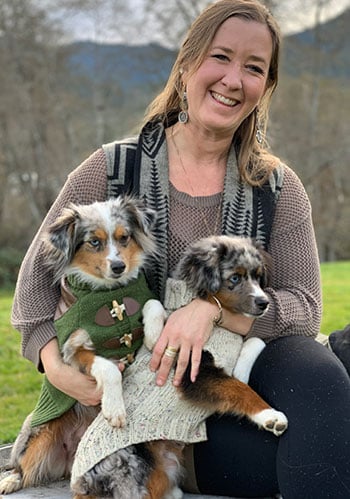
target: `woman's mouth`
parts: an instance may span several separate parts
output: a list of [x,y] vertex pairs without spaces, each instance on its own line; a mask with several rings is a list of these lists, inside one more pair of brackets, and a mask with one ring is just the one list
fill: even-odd
[[214,99],[219,102],[223,104],[232,107],[239,103],[238,102],[237,100],[230,99],[218,93],[211,91],[211,94]]

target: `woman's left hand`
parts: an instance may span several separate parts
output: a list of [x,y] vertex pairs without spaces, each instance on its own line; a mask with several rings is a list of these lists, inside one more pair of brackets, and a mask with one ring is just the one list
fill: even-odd
[[217,306],[201,299],[195,299],[187,305],[173,312],[169,317],[159,339],[154,347],[150,367],[152,371],[157,371],[156,383],[160,386],[164,385],[168,377],[170,370],[174,363],[174,358],[166,354],[166,348],[174,349],[178,352],[176,369],[173,382],[175,386],[180,385],[184,373],[190,361],[191,363],[191,381],[194,382],[198,373],[201,357],[203,347],[212,332],[213,326],[213,319],[218,314]]

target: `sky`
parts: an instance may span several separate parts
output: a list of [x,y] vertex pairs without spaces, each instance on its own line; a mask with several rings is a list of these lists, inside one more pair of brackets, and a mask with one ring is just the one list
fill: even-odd
[[[103,12],[100,15],[100,22],[79,11],[64,17],[64,25],[70,34],[71,40],[90,40],[103,43],[117,43],[121,42],[133,44],[147,44],[152,42],[156,42],[166,45],[159,32],[154,26],[150,26],[140,23],[137,27],[137,29],[133,29],[133,24],[129,19],[125,19],[125,23],[121,28],[119,34],[115,27],[111,31],[107,27],[107,23],[111,21],[109,12],[107,13],[108,19],[104,23]],[[285,34],[289,34],[304,30],[314,25],[315,11],[304,12],[304,8],[295,8],[295,1],[286,2],[285,14],[284,18],[279,19],[282,30]],[[323,14],[321,21],[322,22],[337,16],[347,8],[350,8],[350,0],[322,0],[325,5],[322,10]],[[129,0],[128,4],[136,16],[142,11],[143,0]]]

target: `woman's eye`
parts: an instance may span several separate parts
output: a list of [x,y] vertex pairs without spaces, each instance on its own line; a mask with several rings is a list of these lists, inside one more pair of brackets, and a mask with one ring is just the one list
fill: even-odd
[[258,66],[254,65],[248,65],[247,68],[252,71],[252,72],[257,73],[261,75],[265,75],[265,73],[264,69]]
[[228,61],[228,56],[224,54],[213,54],[212,57],[216,59],[224,61]]

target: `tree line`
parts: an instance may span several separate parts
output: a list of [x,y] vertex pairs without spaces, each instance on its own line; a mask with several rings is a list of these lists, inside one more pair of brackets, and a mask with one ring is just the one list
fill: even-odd
[[[133,12],[126,12],[128,5],[118,10],[122,3],[118,0],[93,1],[65,0],[59,2],[26,0],[0,0],[0,177],[0,247],[7,252],[24,252],[69,172],[101,144],[131,134],[139,122],[148,103],[164,84],[166,75],[160,74],[145,86],[133,87],[129,93],[114,81],[109,82],[99,77],[108,61],[96,57],[90,77],[72,67],[72,57],[77,45],[61,43],[67,37],[62,20],[62,12],[71,13],[84,9],[98,25],[99,9],[109,7],[115,14],[114,21],[127,38],[127,19],[132,19]],[[316,22],[313,32],[316,41],[304,54],[297,74],[282,64],[280,84],[272,107],[268,140],[274,152],[289,164],[300,176],[311,199],[320,257],[324,261],[350,258],[349,203],[350,180],[347,170],[350,153],[349,133],[350,91],[346,80],[324,72],[327,57],[333,61],[349,41],[349,33],[345,21],[343,33],[336,33],[336,43],[332,43],[332,53],[327,55],[323,47],[331,42],[322,38],[321,25]],[[168,8],[159,0],[144,0],[144,23],[157,21],[157,30],[171,31],[172,39],[167,38],[168,45],[175,47],[183,35],[184,30],[202,7],[210,2],[202,0],[187,2],[177,0],[167,3]],[[280,16],[286,2],[264,2]],[[325,1],[309,0],[319,15]],[[176,30],[167,29],[176,16]],[[121,71],[117,61],[112,61],[116,72]],[[103,21],[104,29],[114,29],[110,26]],[[153,57],[161,57],[156,50]]]

